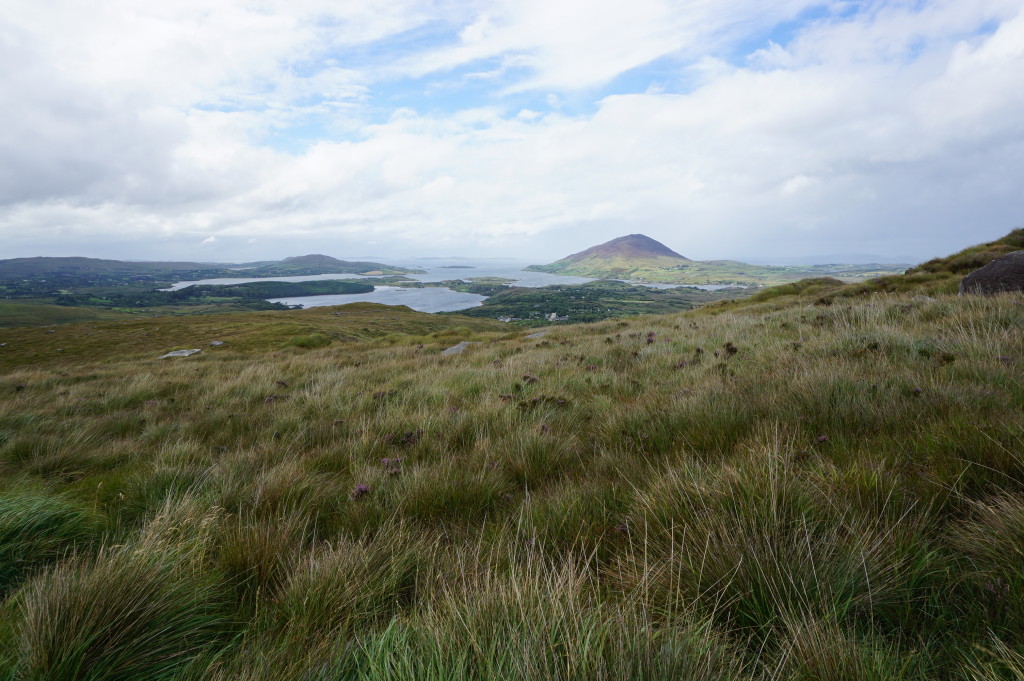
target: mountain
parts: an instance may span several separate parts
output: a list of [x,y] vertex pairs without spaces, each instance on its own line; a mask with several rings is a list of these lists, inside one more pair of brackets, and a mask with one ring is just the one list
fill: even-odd
[[556,274],[643,282],[688,285],[698,284],[733,285],[774,285],[792,282],[808,277],[831,276],[846,280],[858,280],[902,271],[907,266],[877,265],[807,265],[773,266],[755,265],[732,260],[695,261],[688,259],[659,242],[643,234],[630,234],[587,249],[546,265],[531,265],[525,269]]
[[627,278],[638,270],[668,268],[692,261],[672,250],[663,244],[643,234],[629,234],[589,248],[547,265],[531,266],[527,269],[552,273],[582,276],[595,276],[601,278]]
[[396,274],[420,272],[422,270],[412,270],[400,267],[387,265],[375,262],[349,261],[340,260],[333,257],[321,254],[310,254],[308,255],[288,257],[278,262],[268,263],[253,263],[254,267],[245,267],[246,275],[257,276],[289,276],[344,273],[361,274]]
[[147,274],[159,272],[191,272],[223,269],[230,265],[211,263],[181,262],[146,262],[124,261],[83,257],[28,257],[0,260],[0,279],[28,278],[49,275],[120,275]]

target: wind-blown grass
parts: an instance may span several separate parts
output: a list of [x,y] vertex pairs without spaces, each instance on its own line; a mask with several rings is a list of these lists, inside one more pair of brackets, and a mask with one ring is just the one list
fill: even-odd
[[[0,381],[0,466],[14,482],[0,496],[0,524],[15,555],[0,630],[0,657],[18,679],[281,679],[1013,679],[1024,652],[1024,586],[1018,569],[1024,548],[1024,307],[1019,296],[914,298],[909,294],[836,295],[830,305],[791,304],[798,292],[715,311],[560,327],[539,338],[479,327],[333,343],[323,348],[256,347],[170,362],[131,355],[87,362],[14,364]],[[480,341],[460,356],[442,357],[439,350],[467,338]]]

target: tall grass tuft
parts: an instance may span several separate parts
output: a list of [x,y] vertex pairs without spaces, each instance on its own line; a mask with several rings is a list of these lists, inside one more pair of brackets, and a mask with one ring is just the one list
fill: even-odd
[[94,557],[68,560],[34,579],[17,598],[22,615],[17,677],[29,681],[133,681],[144,678],[159,681],[173,678],[177,671],[222,639],[230,628],[223,600],[214,581],[200,574],[194,553],[199,544],[191,526],[186,537],[176,536],[172,528],[156,528],[135,544],[105,547]]
[[57,496],[31,492],[9,492],[0,496],[0,594],[6,593],[35,569],[70,555],[77,549],[86,548],[98,540],[102,527],[101,518],[87,508]]

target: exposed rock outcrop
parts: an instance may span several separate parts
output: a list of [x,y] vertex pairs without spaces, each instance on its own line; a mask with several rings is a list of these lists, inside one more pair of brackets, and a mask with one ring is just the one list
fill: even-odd
[[960,285],[959,294],[973,294],[990,295],[1004,292],[1019,291],[1024,291],[1024,250],[1019,250],[1007,254],[993,260],[986,265],[966,275]]

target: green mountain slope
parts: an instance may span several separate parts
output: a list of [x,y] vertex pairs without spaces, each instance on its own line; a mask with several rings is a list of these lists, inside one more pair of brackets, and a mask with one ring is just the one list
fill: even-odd
[[931,296],[957,293],[961,280],[966,274],[987,264],[1001,255],[1024,249],[1024,228],[1016,228],[1000,239],[970,247],[947,257],[934,259],[898,274],[877,277],[861,282],[851,283],[828,277],[810,278],[756,292],[748,299],[711,303],[704,307],[704,311],[732,310],[765,304],[776,307],[787,307],[794,304],[810,304],[826,306],[848,299],[862,298],[876,294],[913,294]]

